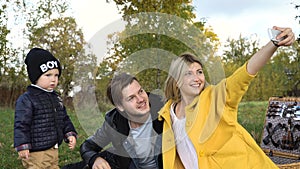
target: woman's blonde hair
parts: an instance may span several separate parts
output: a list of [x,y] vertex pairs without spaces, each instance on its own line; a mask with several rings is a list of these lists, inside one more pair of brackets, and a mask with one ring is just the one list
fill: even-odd
[[186,71],[191,64],[196,62],[197,63],[203,68],[203,66],[199,59],[197,57],[190,53],[183,53],[185,54],[181,54],[179,57],[172,61],[169,69],[169,73],[165,83],[165,87],[164,92],[165,90],[165,96],[166,100],[170,100],[171,99],[176,103],[180,102],[181,100],[181,96],[179,88],[182,86],[183,82],[183,77]]

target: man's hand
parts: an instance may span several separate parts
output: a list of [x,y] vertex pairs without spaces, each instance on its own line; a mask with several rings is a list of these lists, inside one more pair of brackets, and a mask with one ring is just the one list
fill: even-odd
[[92,169],[111,169],[111,168],[108,162],[104,159],[100,157],[98,157],[95,161],[92,167]]

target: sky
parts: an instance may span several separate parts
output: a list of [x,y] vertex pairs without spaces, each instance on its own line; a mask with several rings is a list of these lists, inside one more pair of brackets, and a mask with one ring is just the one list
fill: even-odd
[[[263,45],[270,39],[266,30],[274,25],[284,27],[291,27],[297,36],[299,35],[300,27],[299,23],[295,20],[295,16],[300,14],[300,9],[296,10],[293,4],[291,4],[292,0],[242,0],[244,1],[236,0],[194,0],[193,4],[195,7],[196,21],[205,18],[207,25],[212,27],[214,32],[218,35],[222,43],[226,41],[226,39],[231,38],[237,39],[241,35],[244,37],[257,37]],[[121,17],[114,2],[108,3],[104,0],[93,0],[83,1],[75,0],[71,2],[71,6],[74,12],[74,16],[82,29],[87,41],[94,36],[96,32],[108,26],[108,25],[121,19]],[[293,0],[297,3],[300,4],[300,0]]]
[[[299,23],[295,20],[295,16],[300,14],[300,9],[298,10],[295,9],[293,4],[291,4],[292,0],[242,0],[244,1],[236,0],[196,0],[195,2],[197,14],[199,18],[205,17],[209,25],[211,25],[216,33],[219,35],[222,41],[226,40],[229,37],[236,38],[240,35],[249,37],[252,36],[256,36],[261,39],[262,42],[265,43],[269,40],[267,29],[273,26],[290,27],[292,28],[297,36],[299,33]],[[294,2],[298,2],[300,5],[300,0],[294,0]]]

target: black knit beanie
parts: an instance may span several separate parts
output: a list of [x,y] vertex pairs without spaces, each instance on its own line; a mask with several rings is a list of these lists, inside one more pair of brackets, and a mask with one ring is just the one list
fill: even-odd
[[59,61],[48,51],[43,49],[37,48],[32,48],[27,55],[25,61],[26,66],[27,64],[27,72],[30,80],[32,84],[36,84],[36,83],[40,76],[49,70],[54,69],[58,69],[59,71],[59,77],[61,74],[61,66]]

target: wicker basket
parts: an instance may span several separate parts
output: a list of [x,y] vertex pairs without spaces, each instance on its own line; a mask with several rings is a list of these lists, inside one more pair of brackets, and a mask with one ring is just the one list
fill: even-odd
[[300,98],[292,97],[286,97],[282,98],[278,97],[270,97],[269,102],[262,136],[262,140],[260,146],[264,151],[277,166],[281,169],[300,169]]
[[277,166],[281,169],[299,169],[300,167],[300,163],[298,162],[299,163],[295,163],[287,164],[279,165]]

